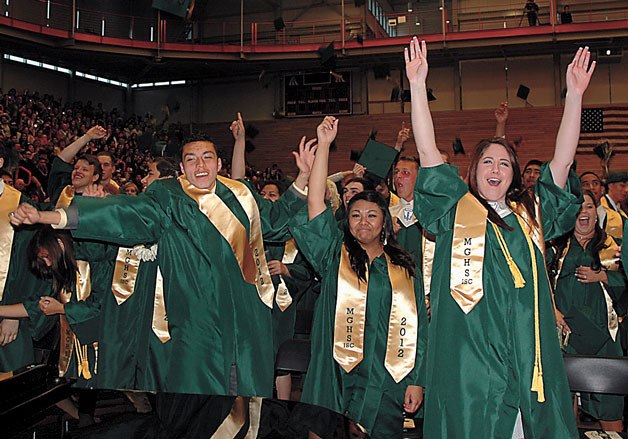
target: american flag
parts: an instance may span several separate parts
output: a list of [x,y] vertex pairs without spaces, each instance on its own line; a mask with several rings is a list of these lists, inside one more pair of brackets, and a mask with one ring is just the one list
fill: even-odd
[[593,149],[600,144],[607,141],[612,145],[615,152],[628,152],[628,107],[622,107],[591,108],[582,110],[581,127],[581,133],[578,148],[578,152],[582,154],[594,154]]

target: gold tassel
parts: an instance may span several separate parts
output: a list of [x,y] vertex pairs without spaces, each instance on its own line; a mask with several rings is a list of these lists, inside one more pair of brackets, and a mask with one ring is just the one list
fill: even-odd
[[536,360],[534,365],[532,383],[531,390],[537,393],[537,401],[541,403],[545,402],[544,390],[543,375],[542,368],[538,360]]
[[503,236],[497,225],[491,222],[491,224],[494,230],[503,253],[505,257],[511,273],[515,287],[516,288],[523,288],[525,285],[525,280],[522,275],[518,267],[510,254],[510,253],[506,244]]
[[78,377],[82,376],[88,380],[92,378],[91,373],[89,369],[89,364],[87,350],[87,346],[81,346],[80,342],[76,336],[75,338],[75,348],[77,359],[77,367]]
[[526,228],[523,220],[520,216],[516,214],[518,220],[527,242],[529,249],[531,258],[534,286],[534,323],[535,345],[535,355],[531,391],[537,392],[537,401],[541,403],[545,402],[543,375],[541,357],[540,332],[539,290],[538,281],[538,273],[537,262],[534,244]]

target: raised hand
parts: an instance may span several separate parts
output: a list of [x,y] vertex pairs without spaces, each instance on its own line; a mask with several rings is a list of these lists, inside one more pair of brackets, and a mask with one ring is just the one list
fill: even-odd
[[92,127],[86,132],[86,134],[90,139],[91,140],[95,140],[100,139],[106,136],[107,134],[107,130],[106,130],[101,126],[97,125]]
[[406,66],[406,74],[411,85],[418,84],[425,84],[428,71],[427,54],[427,46],[424,40],[419,43],[417,37],[413,37],[408,48],[404,48],[404,54]]
[[23,224],[30,225],[39,223],[40,217],[40,212],[33,206],[27,203],[23,203],[18,206],[15,212],[10,213],[10,220],[11,224],[15,226],[19,226]]
[[245,129],[242,117],[240,111],[237,114],[237,119],[232,122],[230,126],[230,130],[236,142],[245,140]]
[[568,94],[575,94],[582,96],[586,90],[596,66],[596,61],[591,62],[589,66],[590,56],[589,47],[579,48],[574,57],[574,58],[567,68],[566,79]]
[[352,171],[355,177],[359,178],[363,178],[367,168],[362,165],[358,163],[355,163],[355,164]]
[[303,136],[300,141],[299,148],[299,152],[292,152],[293,156],[295,157],[295,161],[298,168],[301,173],[309,175],[310,174],[315,157],[315,152],[317,148],[316,139],[311,139],[306,142],[306,136]]
[[336,137],[337,133],[338,125],[339,120],[332,116],[326,116],[317,128],[317,134],[318,144],[323,143],[328,145],[332,143]]
[[91,185],[86,186],[82,193],[82,197],[83,196],[98,198],[104,198],[110,194],[106,193],[102,185],[100,184],[93,184]]
[[502,102],[495,111],[494,115],[496,120],[498,124],[505,124],[509,116],[508,102]]

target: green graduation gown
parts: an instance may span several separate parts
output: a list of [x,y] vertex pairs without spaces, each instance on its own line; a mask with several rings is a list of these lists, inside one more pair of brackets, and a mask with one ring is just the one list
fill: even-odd
[[[314,280],[314,274],[312,269],[302,255],[299,250],[293,263],[285,264],[291,276],[282,276],[286,286],[292,298],[292,304],[282,312],[276,301],[273,301],[272,318],[274,355],[276,356],[280,346],[283,342],[294,338],[297,313],[297,309],[299,304],[306,294],[312,294],[311,287]],[[285,249],[285,243],[273,243],[267,242],[265,245],[267,261],[276,260],[282,261]],[[275,290],[279,284],[279,276],[271,276]]]
[[[537,403],[537,393],[531,391],[535,347],[534,334],[534,290],[530,253],[524,234],[514,214],[502,218],[513,230],[502,230],[508,249],[526,281],[525,288],[515,289],[511,273],[492,227],[487,224],[483,272],[484,296],[468,314],[464,314],[450,293],[450,270],[453,230],[457,202],[469,189],[459,177],[455,167],[441,165],[420,170],[415,190],[415,214],[427,231],[436,236],[436,246],[431,284],[431,317],[427,367],[424,436],[433,439],[454,437],[458,439],[495,438],[511,439],[517,414],[520,409],[526,439],[578,438],[568,385],[557,335],[550,290],[542,254],[535,246],[539,282],[540,338],[545,396],[545,403]],[[536,188],[541,204],[542,223],[546,241],[572,230],[579,207],[579,197],[557,187],[553,182],[550,169],[545,166]]]
[[[164,279],[164,299],[170,336],[169,356],[159,356],[159,364],[153,364],[159,390],[169,392],[219,394],[229,394],[232,364],[236,364],[237,380],[237,394],[245,396],[272,396],[273,374],[274,368],[270,311],[260,299],[254,285],[245,282],[230,245],[200,210],[196,202],[185,193],[177,179],[156,181],[147,191],[136,197],[118,196],[101,199],[76,198],[68,211],[70,218],[78,211],[78,227],[72,232],[75,238],[100,240],[128,247],[139,243],[158,242],[157,260]],[[287,222],[292,213],[303,206],[304,202],[291,191],[287,191],[278,202],[272,203],[253,193],[259,208],[264,239],[280,241],[288,239]],[[234,194],[218,180],[215,191],[249,232],[248,218]]]
[[421,280],[415,278],[414,283],[419,325],[416,357],[414,369],[397,384],[384,366],[392,295],[386,260],[383,255],[375,259],[369,268],[363,360],[349,373],[345,372],[333,358],[333,335],[341,249],[344,242],[329,208],[308,223],[306,215],[298,215],[291,231],[304,255],[322,279],[322,288],[320,296],[316,303],[312,333],[311,359],[305,381],[301,401],[325,407],[345,415],[362,425],[368,432],[371,438],[401,437],[403,426],[403,405],[406,387],[410,385],[424,385],[423,360],[425,356],[427,340],[427,318]]
[[[65,316],[72,330],[82,346],[87,344],[88,352],[89,369],[92,375],[90,379],[78,376],[76,348],[75,347],[65,376],[77,379],[76,387],[85,388],[99,386],[99,375],[103,368],[100,359],[100,320],[102,303],[105,297],[110,294],[110,288],[113,271],[113,259],[116,251],[115,247],[95,242],[73,242],[74,255],[77,260],[89,261],[91,287],[89,296],[84,300],[78,300],[75,284],[69,302],[64,305]],[[38,298],[34,298],[23,303],[31,319],[36,319],[43,315],[39,307]],[[94,343],[98,344],[98,357],[94,347]],[[58,319],[58,316],[50,316]]]
[[[580,283],[575,276],[576,268],[583,266],[591,266],[593,259],[590,248],[583,249],[574,237],[572,237],[568,251],[564,259],[561,271],[556,283],[555,296],[556,306],[564,315],[569,315],[571,309],[576,308],[589,318],[592,323],[608,336],[608,340],[595,355],[610,357],[619,357],[623,356],[621,345],[621,334],[619,330],[615,341],[608,335],[607,322],[607,308],[604,293],[599,283]],[[595,418],[609,421],[622,419],[623,414],[624,400],[623,396],[614,395],[581,393],[582,409]],[[606,290],[613,301],[617,302],[625,291],[626,283],[623,273],[614,271],[607,271],[608,282],[605,286]],[[591,355],[591,352],[579,352],[572,346],[567,346],[567,352]],[[570,329],[574,332],[581,332],[571,324]]]
[[[14,230],[14,234],[10,251],[10,262],[7,273],[0,305],[11,305],[25,302],[33,296],[37,301],[40,296],[50,294],[51,288],[50,282],[38,278],[30,269],[30,263],[28,259],[27,247],[37,228],[24,226]],[[34,319],[20,319],[17,337],[14,341],[5,346],[0,346],[0,372],[12,371],[35,362],[32,340],[39,338],[46,334],[54,324],[54,319],[49,319],[41,315]],[[4,187],[4,191],[14,191],[14,188]],[[20,202],[28,201],[25,197],[21,196]],[[0,203],[3,203],[3,196],[0,196]]]

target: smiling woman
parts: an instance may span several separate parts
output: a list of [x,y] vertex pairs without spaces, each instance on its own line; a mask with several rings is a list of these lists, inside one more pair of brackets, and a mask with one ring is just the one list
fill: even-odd
[[596,64],[589,65],[589,49],[579,49],[567,70],[567,95],[553,159],[544,166],[533,190],[523,190],[517,157],[512,148],[501,139],[484,140],[477,146],[469,172],[469,187],[459,178],[455,169],[443,163],[436,144],[425,84],[428,71],[427,44],[414,38],[405,53],[406,71],[412,94],[412,124],[421,165],[415,192],[415,214],[422,226],[437,238],[433,264],[438,267],[431,279],[431,310],[424,435],[432,439],[445,438],[512,437],[518,422],[526,437],[578,438],[569,390],[556,333],[551,295],[544,263],[545,241],[557,238],[573,228],[580,203],[578,179],[570,171],[579,138],[582,99]]
[[[368,190],[356,194],[349,202],[342,233],[338,228],[324,199],[328,166],[329,147],[337,132],[338,120],[328,116],[318,127],[318,147],[310,178],[308,196],[308,217],[296,217],[291,231],[300,249],[322,279],[322,290],[316,306],[312,331],[312,354],[301,401],[326,407],[347,415],[373,438],[402,437],[403,412],[414,413],[422,403],[424,378],[423,369],[427,339],[427,318],[422,285],[412,257],[397,244],[387,203],[376,191]],[[321,436],[326,437],[321,431],[314,431]]]

